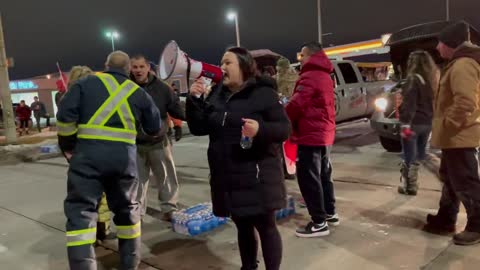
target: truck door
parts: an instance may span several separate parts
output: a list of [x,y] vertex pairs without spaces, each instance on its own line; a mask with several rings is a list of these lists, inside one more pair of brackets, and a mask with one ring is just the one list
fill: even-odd
[[340,71],[342,75],[343,82],[339,88],[339,92],[343,94],[345,100],[341,104],[345,107],[341,109],[345,111],[346,117],[347,119],[360,117],[365,116],[367,109],[366,90],[364,86],[363,81],[360,74],[356,70],[351,62],[338,62],[337,64]]
[[342,82],[340,79],[339,72],[336,67],[331,75],[332,81],[334,87],[335,105],[335,113],[336,111],[335,119],[336,123],[346,119],[346,117],[344,108],[346,104],[345,103],[344,90],[342,93]]

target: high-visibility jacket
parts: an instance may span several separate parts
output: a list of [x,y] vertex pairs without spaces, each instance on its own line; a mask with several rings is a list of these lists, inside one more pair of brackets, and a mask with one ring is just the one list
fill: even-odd
[[60,146],[63,151],[72,151],[77,140],[97,140],[111,142],[121,142],[134,145],[137,133],[136,128],[139,123],[145,132],[155,135],[160,127],[161,123],[159,113],[150,96],[137,85],[120,72],[111,71],[104,73],[98,73],[94,76],[89,76],[85,79],[78,82],[72,86],[61,101],[57,115],[57,121],[58,137],[64,137],[64,144],[60,139]]

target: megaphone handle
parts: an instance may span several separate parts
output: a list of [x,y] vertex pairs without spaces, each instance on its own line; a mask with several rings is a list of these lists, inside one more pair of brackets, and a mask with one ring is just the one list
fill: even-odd
[[187,66],[186,73],[186,75],[185,79],[186,77],[187,86],[188,92],[190,88],[190,82],[189,77],[190,79],[191,66],[190,59],[187,54],[185,54]]

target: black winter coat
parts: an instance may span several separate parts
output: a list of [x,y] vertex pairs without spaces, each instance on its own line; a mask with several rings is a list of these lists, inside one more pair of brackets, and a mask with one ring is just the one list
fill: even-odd
[[180,104],[179,98],[171,87],[153,75],[150,74],[148,78],[148,83],[144,84],[139,84],[152,98],[160,112],[162,121],[162,131],[154,137],[148,135],[139,127],[137,138],[137,144],[142,145],[151,145],[165,142],[164,141],[164,137],[168,130],[168,124],[167,120],[168,114],[177,119],[185,120],[185,114]]
[[[208,159],[211,175],[210,181],[212,201],[214,214],[218,216],[248,216],[262,214],[285,207],[286,201],[286,191],[281,160],[281,144],[288,138],[290,131],[290,124],[283,107],[279,102],[278,95],[267,80],[259,78],[247,81],[245,87],[240,91],[234,94],[226,87],[216,86],[205,100],[191,96],[187,98],[186,108],[187,122],[192,134],[198,136],[209,135]],[[259,131],[253,141],[253,147],[246,150],[241,148],[239,143],[241,138],[242,118],[256,119],[259,123]]]
[[433,117],[433,89],[429,82],[424,79],[421,75],[412,75],[407,78],[407,82],[402,88],[402,94],[403,100],[399,110],[400,116],[400,122],[404,125],[426,125],[431,126]]

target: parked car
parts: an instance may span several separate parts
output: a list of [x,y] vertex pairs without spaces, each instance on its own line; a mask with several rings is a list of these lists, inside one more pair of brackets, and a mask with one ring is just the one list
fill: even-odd
[[[409,27],[392,34],[386,45],[390,47],[390,54],[394,70],[396,81],[395,86],[389,89],[385,94],[374,101],[376,108],[370,122],[371,127],[377,132],[380,141],[385,150],[392,152],[400,152],[402,149],[401,145],[400,128],[398,109],[401,103],[401,91],[404,83],[407,66],[407,61],[411,52],[421,49],[429,52],[435,61],[441,68],[446,62],[441,58],[436,50],[438,42],[438,36],[441,30],[447,26],[448,22],[441,21],[437,22],[426,23]],[[480,34],[473,26],[471,29],[471,39],[473,43],[480,44]]]

